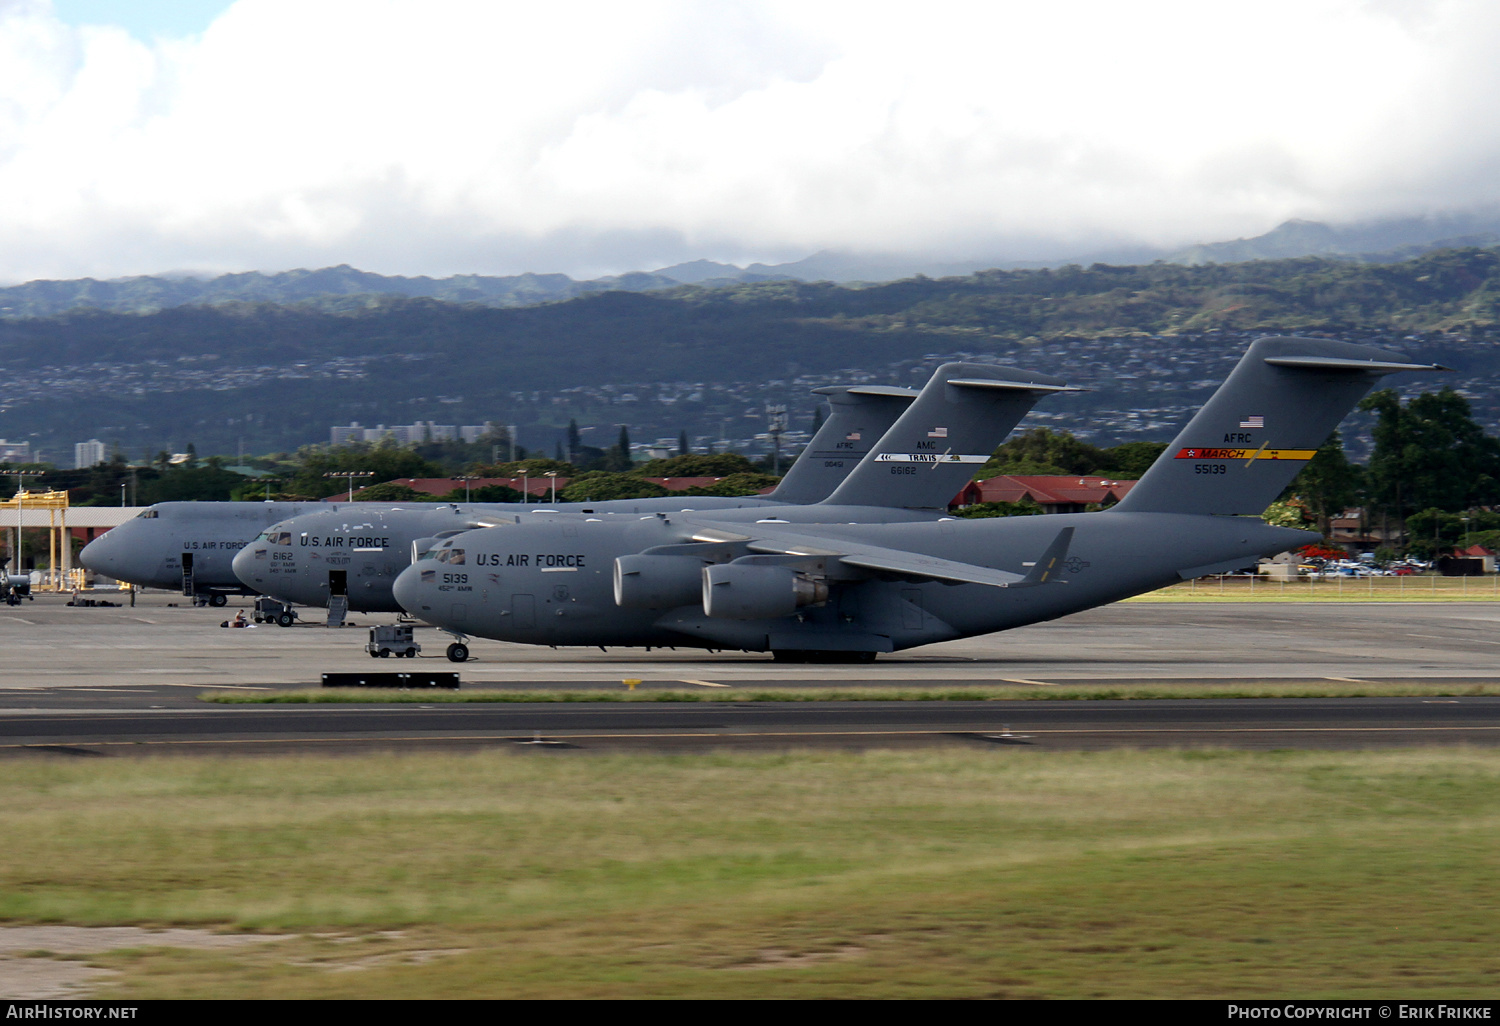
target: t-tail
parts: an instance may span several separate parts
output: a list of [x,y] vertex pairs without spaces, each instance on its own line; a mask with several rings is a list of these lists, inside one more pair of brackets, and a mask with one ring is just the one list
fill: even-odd
[[918,509],[943,509],[1038,401],[1051,393],[1077,391],[1058,378],[1010,367],[959,363],[941,365],[917,398],[871,452],[827,500],[828,504]]
[[1341,421],[1383,376],[1396,372],[1446,370],[1439,365],[1412,363],[1403,353],[1325,339],[1268,336],[1254,341],[1228,378],[1114,510],[1121,512],[1256,515],[1262,513],[1300,472]]
[[812,504],[826,499],[909,407],[919,394],[914,389],[876,385],[822,387],[813,390],[815,394],[826,396],[832,412],[813,437],[804,451],[779,484],[766,498],[778,503],[793,504]]

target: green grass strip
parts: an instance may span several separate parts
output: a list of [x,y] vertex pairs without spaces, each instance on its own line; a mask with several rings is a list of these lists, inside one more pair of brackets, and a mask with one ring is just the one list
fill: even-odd
[[0,925],[171,926],[260,935],[265,943],[218,950],[141,942],[102,942],[98,954],[53,953],[38,939],[7,960],[8,980],[76,958],[109,971],[91,997],[126,1001],[180,999],[860,998],[1303,999],[1494,1001],[1500,869],[1500,749],[1459,746],[1378,751],[1056,751],[956,742],[946,748],[915,751],[551,755],[510,747],[469,755],[413,753],[262,758],[19,759],[8,762],[0,783],[6,842],[0,846]]

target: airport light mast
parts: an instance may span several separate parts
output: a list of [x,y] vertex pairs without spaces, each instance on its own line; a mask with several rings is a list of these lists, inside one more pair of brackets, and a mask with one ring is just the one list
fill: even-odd
[[465,491],[465,501],[467,505],[471,500],[471,482],[483,479],[479,476],[475,475],[460,475],[451,477],[450,480],[463,482]]
[[370,478],[376,476],[374,471],[344,471],[340,472],[329,472],[322,475],[326,478],[347,478],[349,485],[348,501],[353,501],[354,487],[353,482],[355,478]]
[[4,476],[17,478],[17,485],[15,496],[17,503],[17,516],[16,543],[14,555],[16,572],[21,572],[23,561],[23,541],[24,533],[23,529],[24,513],[24,477],[29,476],[37,476],[38,472],[34,472],[11,470],[0,471],[0,476]]
[[781,437],[787,428],[789,423],[785,405],[767,405],[766,410],[768,417],[768,432],[773,444],[773,472],[776,476],[780,476],[779,466]]

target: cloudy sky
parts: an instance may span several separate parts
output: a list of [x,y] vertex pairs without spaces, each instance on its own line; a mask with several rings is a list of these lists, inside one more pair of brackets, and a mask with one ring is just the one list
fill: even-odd
[[1500,5],[1490,0],[1085,0],[883,3],[878,0],[652,0],[552,3],[491,0],[0,0],[0,280],[350,265],[390,274],[563,272],[585,277],[694,259],[783,262],[823,249],[960,259],[1053,257],[1131,243],[1170,245],[1256,235],[1291,217],[1339,221],[1495,205],[1500,190]]

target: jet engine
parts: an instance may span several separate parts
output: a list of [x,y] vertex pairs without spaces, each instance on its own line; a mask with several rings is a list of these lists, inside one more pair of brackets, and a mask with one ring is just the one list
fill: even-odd
[[799,607],[825,602],[828,597],[828,585],[810,579],[785,566],[732,563],[707,567],[702,574],[702,601],[704,613],[711,617],[747,620],[777,618],[791,614]]
[[694,602],[701,592],[704,560],[696,556],[670,555],[630,555],[616,558],[614,570],[614,596],[617,605],[623,608],[642,609],[671,609]]

